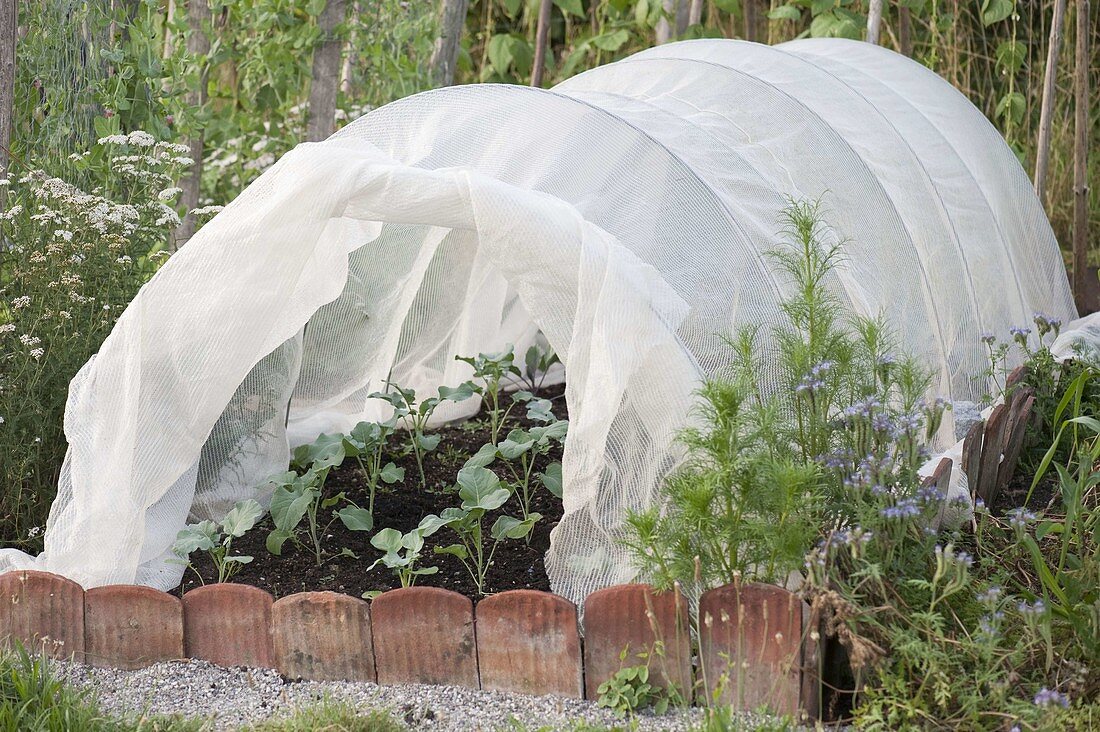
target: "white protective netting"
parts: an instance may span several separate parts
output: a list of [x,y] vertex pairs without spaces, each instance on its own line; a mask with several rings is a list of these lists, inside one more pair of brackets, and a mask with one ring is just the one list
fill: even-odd
[[[1026,176],[994,128],[961,94],[919,64],[875,46],[840,40],[803,40],[772,47],[706,39],[666,45],[578,76],[549,91],[502,85],[452,87],[411,97],[377,109],[325,142],[299,145],[189,241],[139,293],[97,355],[71,383],[65,427],[70,446],[42,555],[0,554],[0,568],[32,566],[68,575],[86,586],[135,581],[163,588],[177,585],[183,568],[164,562],[177,531],[191,518],[219,518],[235,500],[257,496],[257,484],[286,466],[289,447],[382,415],[383,402],[365,397],[387,377],[419,391],[462,382],[470,372],[452,357],[529,345],[540,331],[565,364],[571,424],[563,461],[565,517],[553,533],[547,568],[554,590],[573,599],[633,575],[615,538],[626,508],[648,506],[660,479],[681,457],[675,443],[700,378],[728,362],[719,336],[741,325],[774,323],[783,289],[762,253],[774,246],[786,197],[825,198],[830,237],[844,239],[847,258],[832,284],[856,313],[887,315],[907,349],[926,358],[937,372],[936,393],[964,401],[984,394],[982,331],[1002,333],[1039,311],[1070,320],[1075,314],[1055,240]],[[465,417],[476,405],[463,402],[439,418]]]

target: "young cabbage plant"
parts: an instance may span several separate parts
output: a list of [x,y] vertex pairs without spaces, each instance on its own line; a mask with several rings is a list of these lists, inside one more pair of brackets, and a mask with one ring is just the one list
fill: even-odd
[[[456,360],[466,363],[472,367],[474,380],[465,384],[481,397],[489,418],[491,442],[496,445],[504,421],[516,401],[506,409],[502,404],[502,396],[506,377],[522,378],[520,370],[515,366],[513,346],[509,345],[503,352],[489,354],[480,353],[475,357],[456,356]],[[530,392],[522,392],[530,398]]]
[[429,515],[422,520],[420,527],[428,534],[447,527],[458,537],[458,543],[443,547],[436,547],[434,552],[456,556],[466,569],[480,594],[484,594],[486,576],[500,541],[525,538],[542,515],[533,512],[524,519],[501,515],[490,528],[488,542],[484,534],[483,522],[487,513],[501,507],[510,497],[511,491],[501,485],[499,478],[492,472],[483,467],[471,466],[462,469],[458,476],[459,497],[463,500],[459,508],[447,508],[438,515]]
[[413,586],[419,576],[429,575],[438,573],[438,566],[418,567],[416,565],[422,555],[426,528],[420,527],[404,534],[393,528],[381,529],[370,541],[371,545],[385,553],[368,568],[369,572],[381,563],[395,573],[403,587]]
[[[376,490],[380,482],[387,484],[393,484],[404,480],[404,470],[391,461],[383,463],[388,438],[395,431],[397,420],[396,415],[385,422],[361,422],[353,428],[351,432],[343,437],[343,443],[346,456],[355,458],[362,472],[367,485],[369,496],[368,507],[364,510],[372,517]],[[362,511],[365,509],[344,509],[355,511]]]
[[371,393],[370,397],[385,400],[395,409],[392,418],[395,424],[403,421],[408,428],[409,448],[416,460],[422,488],[426,488],[426,480],[423,464],[424,455],[436,449],[440,440],[440,435],[436,434],[430,435],[426,433],[428,424],[436,408],[442,403],[448,401],[458,402],[470,398],[475,392],[470,383],[465,383],[456,388],[440,387],[436,396],[418,402],[415,391],[411,389],[405,389],[391,383],[387,385],[387,391]]
[[254,559],[250,556],[232,554],[232,543],[234,538],[239,538],[252,528],[263,514],[263,509],[255,500],[250,499],[236,503],[219,525],[209,519],[187,526],[179,532],[172,548],[180,560],[171,560],[184,564],[202,578],[188,558],[194,551],[206,551],[217,569],[219,583],[226,582],[245,565]]
[[530,346],[525,354],[523,371],[520,377],[522,383],[532,394],[537,394],[542,388],[550,368],[555,364],[560,363],[560,359],[551,348],[542,349],[538,344]]
[[301,525],[305,518],[309,545],[319,567],[322,562],[321,538],[339,514],[334,512],[332,519],[321,525],[320,512],[348,499],[342,492],[327,499],[322,499],[322,488],[330,470],[343,462],[345,455],[344,436],[321,434],[313,444],[301,446],[295,450],[292,465],[306,470],[301,474],[292,470],[272,477],[268,482],[274,486],[270,508],[270,514],[275,527],[266,540],[267,549],[273,554],[281,555],[283,545],[289,540],[299,547],[305,547],[306,543],[300,539]]
[[509,487],[516,496],[525,520],[531,515],[530,505],[534,492],[533,477],[537,477],[545,488],[561,499],[561,462],[551,463],[543,473],[534,473],[537,458],[548,453],[556,442],[561,442],[565,437],[569,424],[564,420],[558,420],[551,424],[537,426],[527,430],[519,428],[513,429],[499,445],[486,444],[465,463],[469,467],[485,467],[500,459],[511,476]]

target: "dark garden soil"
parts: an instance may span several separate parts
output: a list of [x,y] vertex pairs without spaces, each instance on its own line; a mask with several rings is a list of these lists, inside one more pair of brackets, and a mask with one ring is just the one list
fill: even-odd
[[1018,468],[1014,476],[1002,491],[996,496],[990,509],[995,516],[1002,516],[1019,507],[1024,507],[1033,511],[1055,508],[1055,513],[1059,513],[1061,497],[1058,490],[1057,474],[1052,470],[1031,490],[1034,472]]
[[[322,539],[323,561],[318,567],[312,548],[285,544],[281,557],[269,553],[264,543],[273,526],[267,516],[244,536],[234,541],[232,553],[253,556],[253,561],[232,577],[233,582],[256,586],[279,597],[298,592],[328,590],[356,596],[368,591],[383,591],[401,586],[394,572],[382,565],[366,570],[382,553],[368,543],[376,531],[389,527],[406,533],[416,527],[424,516],[461,504],[454,486],[458,471],[472,454],[489,441],[489,429],[483,413],[466,422],[438,429],[442,439],[437,449],[425,457],[426,489],[422,489],[414,456],[399,454],[404,432],[390,438],[394,453],[388,457],[405,470],[405,481],[389,486],[380,486],[375,497],[373,531],[361,532],[348,530],[338,519],[332,522]],[[500,542],[487,576],[486,594],[515,589],[550,590],[542,558],[549,547],[549,533],[562,516],[562,502],[533,479],[534,492],[530,508],[544,517],[536,523],[529,542],[511,539]],[[460,561],[454,556],[433,554],[434,547],[451,545],[458,539],[446,528],[427,538],[418,567],[438,566],[439,573],[418,577],[417,584],[446,588],[475,599],[479,596],[475,585]],[[325,498],[342,491],[360,507],[368,506],[368,495],[357,464],[351,459],[331,472],[324,487]],[[179,592],[218,581],[215,568],[205,555],[191,555],[202,581],[189,569]],[[552,400],[554,414],[561,419],[567,418],[563,385],[544,388],[538,395]],[[518,498],[514,496],[500,509],[488,513],[483,522],[487,542],[490,527],[499,515],[520,516]],[[500,435],[517,426],[531,427],[521,406],[516,407]],[[534,473],[543,471],[549,462],[561,460],[562,446],[556,443],[548,455],[536,460]],[[495,463],[489,467],[504,479],[507,469]],[[342,553],[345,548],[356,554],[358,559]],[[332,509],[322,510],[328,520]]]

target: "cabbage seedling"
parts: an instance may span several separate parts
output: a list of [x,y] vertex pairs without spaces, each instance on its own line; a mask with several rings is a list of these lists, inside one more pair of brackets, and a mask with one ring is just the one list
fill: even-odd
[[217,569],[219,583],[226,582],[245,565],[254,559],[250,556],[232,554],[232,540],[242,536],[251,529],[263,514],[263,509],[255,500],[250,499],[236,503],[225,516],[220,526],[209,520],[188,525],[178,533],[172,548],[180,560],[169,560],[184,564],[201,577],[188,558],[194,551],[206,551]]
[[488,548],[483,528],[483,520],[487,512],[500,508],[511,497],[511,491],[502,485],[494,473],[482,467],[470,466],[462,469],[458,476],[459,497],[463,500],[460,507],[446,509],[438,515],[429,515],[421,521],[420,527],[428,534],[445,527],[455,533],[460,542],[444,547],[436,547],[434,552],[456,556],[466,569],[480,594],[484,594],[486,576],[499,543],[506,539],[520,539],[527,536],[542,515],[533,512],[523,519],[506,516],[499,517],[488,532],[492,541]]

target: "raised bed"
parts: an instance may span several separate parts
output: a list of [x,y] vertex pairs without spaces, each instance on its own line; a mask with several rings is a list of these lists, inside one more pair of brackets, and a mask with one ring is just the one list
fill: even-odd
[[699,664],[693,664],[687,604],[677,593],[658,593],[646,585],[618,585],[589,595],[582,628],[575,605],[559,595],[533,590],[508,591],[474,602],[457,592],[428,586],[387,591],[370,602],[332,592],[302,592],[275,600],[269,593],[251,586],[231,583],[204,586],[178,597],[144,587],[120,585],[83,590],[75,582],[49,573],[26,570],[0,575],[0,642],[44,650],[50,657],[124,668],[138,668],[164,661],[194,658],[225,666],[273,667],[289,679],[448,684],[521,693],[595,699],[599,685],[622,667],[641,664],[637,654],[649,654],[653,683],[674,684],[687,695],[698,689],[700,701],[715,696],[746,710],[767,706],[780,713],[815,712],[818,677],[816,646],[806,640],[806,605],[788,590],[768,585],[731,585],[705,592],[700,602]]

